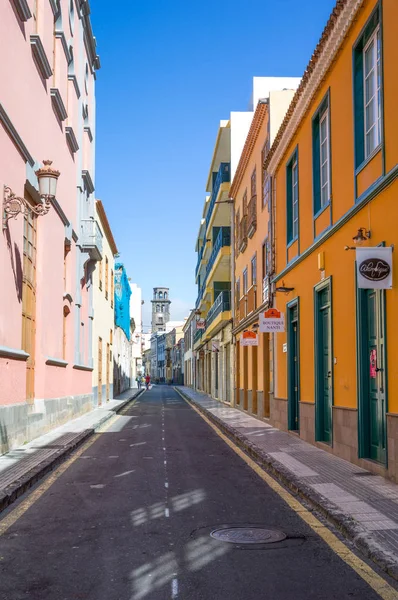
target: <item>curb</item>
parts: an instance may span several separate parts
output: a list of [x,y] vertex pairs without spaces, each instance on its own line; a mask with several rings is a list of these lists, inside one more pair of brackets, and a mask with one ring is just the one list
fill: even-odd
[[192,399],[181,390],[174,388],[186,401],[197,409],[203,414],[240,448],[243,450],[265,470],[295,495],[308,502],[319,512],[337,529],[361,551],[364,555],[375,563],[380,568],[398,582],[398,558],[393,557],[391,553],[383,549],[360,524],[340,511],[326,498],[308,486],[267,453],[263,451],[232,426],[227,424],[207,409]]
[[142,394],[144,390],[140,390],[121,403],[120,405],[109,410],[109,414],[103,416],[93,427],[76,434],[75,438],[59,450],[52,456],[44,460],[39,464],[33,467],[20,478],[15,480],[0,492],[0,513],[4,510],[41,479],[60,464],[75,450],[94,434],[98,428],[120,411],[129,403]]

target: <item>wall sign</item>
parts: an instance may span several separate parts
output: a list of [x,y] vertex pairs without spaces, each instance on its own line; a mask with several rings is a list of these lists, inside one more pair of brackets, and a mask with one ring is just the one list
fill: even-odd
[[357,278],[358,288],[369,289],[392,289],[392,247],[368,247],[366,248],[356,248],[357,272]]
[[205,328],[205,319],[198,319],[196,322],[196,329],[199,330],[204,330]]
[[282,349],[283,353],[287,353],[287,343],[283,343]]
[[258,336],[255,332],[251,331],[244,331],[240,340],[240,345],[243,346],[258,346]]
[[274,308],[271,308],[259,315],[259,332],[285,332],[285,323],[284,314]]

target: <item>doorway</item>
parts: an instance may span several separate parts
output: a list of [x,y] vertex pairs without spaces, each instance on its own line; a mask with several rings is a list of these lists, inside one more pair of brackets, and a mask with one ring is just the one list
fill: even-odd
[[385,294],[384,290],[364,289],[358,289],[357,322],[358,344],[358,380],[359,438],[359,456],[385,464],[387,460],[386,443],[386,421],[387,405],[386,378],[385,313]]
[[[36,265],[37,243],[37,219],[33,212],[27,211],[24,216],[23,241],[23,263],[22,286],[22,341],[21,348],[29,354],[26,364],[26,400],[31,403],[34,401],[35,391],[35,348],[36,326]],[[30,197],[26,197],[28,203],[32,203]]]
[[219,393],[219,352],[215,350],[214,355],[215,366],[214,383],[214,397],[218,399]]
[[102,338],[99,337],[98,340],[98,405],[99,407],[102,403]]
[[300,385],[299,340],[299,307],[298,298],[287,305],[287,327],[288,349],[287,364],[288,362],[288,429],[292,431],[299,431],[299,411]]
[[246,412],[248,409],[248,346],[243,346],[243,397],[244,401],[243,404],[243,408]]
[[252,413],[257,415],[258,411],[257,399],[258,379],[258,346],[251,346],[252,362],[251,368],[252,376]]
[[225,398],[224,398],[226,402],[230,402],[231,384],[231,379],[230,356],[231,346],[229,342],[225,347],[225,388],[224,386],[225,392]]
[[110,345],[111,344],[107,343],[106,365],[106,400],[110,400]]
[[316,440],[328,443],[332,442],[333,429],[332,422],[333,386],[332,313],[331,280],[329,279],[315,287],[315,391],[316,429]]

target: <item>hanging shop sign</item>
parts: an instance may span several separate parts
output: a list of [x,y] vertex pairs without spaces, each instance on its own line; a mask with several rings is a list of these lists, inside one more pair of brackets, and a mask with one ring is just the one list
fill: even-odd
[[255,332],[251,331],[244,331],[240,340],[240,345],[243,346],[258,346],[258,336]]
[[199,330],[204,330],[205,328],[205,319],[198,319],[196,322],[196,329]]
[[211,351],[214,352],[219,352],[220,348],[220,341],[218,340],[212,340],[211,343]]
[[274,308],[271,308],[259,315],[259,332],[285,332],[285,321],[284,314]]
[[366,248],[356,248],[357,274],[357,280],[358,288],[371,289],[392,289],[392,247],[368,247]]

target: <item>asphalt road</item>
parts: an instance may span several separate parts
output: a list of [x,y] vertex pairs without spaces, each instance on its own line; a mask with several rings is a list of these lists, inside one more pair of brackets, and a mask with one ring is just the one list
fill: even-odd
[[[263,482],[171,387],[159,386],[143,394],[137,403],[114,421],[111,427],[98,438],[0,538],[0,600],[170,600],[246,600],[375,599],[380,597],[347,565]],[[225,525],[235,525],[258,524],[287,534],[285,541],[259,546],[239,546],[218,541],[210,537],[210,532]]]

